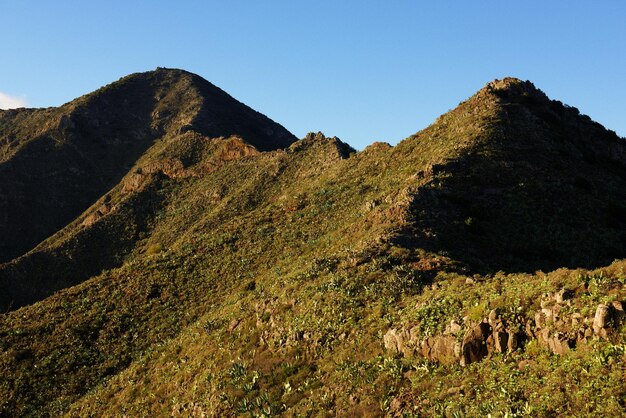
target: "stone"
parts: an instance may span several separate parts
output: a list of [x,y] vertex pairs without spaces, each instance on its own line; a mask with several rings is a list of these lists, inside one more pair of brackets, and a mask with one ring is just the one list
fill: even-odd
[[530,367],[534,364],[534,361],[532,360],[521,360],[517,365],[519,370],[523,370],[522,371]]
[[497,312],[495,310],[491,310],[489,313],[488,317],[488,321],[490,325],[490,326],[494,327],[498,318]]
[[389,406],[389,410],[390,416],[402,416],[401,413],[402,411],[405,407],[406,406],[404,402],[400,399],[396,397],[390,402]]
[[495,323],[492,327],[494,331],[499,332],[505,332],[505,324],[500,320],[499,320],[495,322]]
[[452,336],[444,336],[440,335],[440,336],[429,337],[422,342],[421,349],[421,354],[426,358],[432,361],[445,364],[452,364],[459,358],[460,348],[456,338]]
[[512,352],[517,350],[517,349],[521,347],[524,340],[524,334],[522,333],[517,333],[509,332],[508,337],[508,341],[507,346],[508,352]]
[[545,346],[550,346],[549,341],[551,340],[550,329],[546,328],[540,330],[540,332],[536,333],[536,336],[539,343]]
[[542,307],[541,312],[544,316],[546,320],[546,322],[551,322],[554,320],[553,311],[552,309],[548,308],[543,308]]
[[565,291],[565,289],[561,289],[561,291],[557,292],[554,294],[554,298],[555,302],[560,304],[561,303],[563,302],[563,294]]
[[449,335],[456,335],[461,332],[462,329],[460,324],[458,324],[455,320],[451,320],[449,325],[447,326],[445,332],[444,330],[444,334]]
[[95,211],[85,218],[81,225],[86,227],[91,226],[111,211],[111,207],[109,203],[105,203],[105,204],[101,206]]
[[140,189],[146,176],[141,173],[137,172],[132,174],[123,181],[123,186],[122,193],[128,193]]
[[508,333],[499,331],[494,331],[493,334],[494,345],[496,352],[502,353],[506,353],[508,348],[508,342],[509,338]]
[[386,350],[393,354],[402,353],[404,346],[404,337],[402,332],[393,328],[388,330],[386,334],[384,335],[383,340],[384,346]]
[[534,333],[532,327],[531,321],[527,321],[526,323],[525,330],[525,335],[531,338],[534,337]]
[[610,312],[609,307],[605,304],[599,304],[596,310],[593,323],[593,330],[595,335],[599,335],[602,329],[606,327],[610,318]]
[[562,355],[568,352],[570,348],[569,342],[568,338],[561,333],[556,333],[548,340],[548,344],[553,353],[560,355]]
[[378,206],[378,202],[375,200],[371,200],[373,201],[367,201],[363,206],[363,210],[366,211],[370,211],[377,207]]
[[450,387],[446,392],[447,395],[449,396],[453,396],[465,393],[462,387]]
[[535,315],[535,330],[539,330],[543,328],[545,325],[545,317],[543,313],[541,312],[536,312]]
[[491,328],[488,323],[482,322],[472,328],[463,340],[461,348],[461,365],[466,365],[481,360],[488,355],[488,351],[486,343],[487,338],[491,335]]
[[583,318],[581,314],[576,312],[571,315],[571,324],[572,328],[578,328],[583,322]]
[[240,324],[241,320],[237,318],[233,318],[230,322],[228,328],[229,332],[233,332],[237,327]]
[[573,296],[573,292],[564,288],[554,294],[554,299],[557,304],[562,304]]
[[[413,327],[410,329],[400,328],[398,329],[392,328],[387,331],[383,337],[383,344],[386,350],[393,354],[401,354],[407,357],[411,357],[415,355],[416,347],[418,345],[419,335],[419,331],[418,327]],[[344,337],[347,338],[348,334]]]

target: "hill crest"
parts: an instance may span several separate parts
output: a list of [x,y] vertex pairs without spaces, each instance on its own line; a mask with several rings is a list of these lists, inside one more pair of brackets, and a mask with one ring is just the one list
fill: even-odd
[[[57,113],[24,112],[24,119],[54,121],[48,151],[93,143],[94,154],[137,140],[146,142],[91,205],[28,253],[0,267],[0,305],[13,310],[0,315],[0,416],[83,416],[95,412],[106,416],[267,415],[456,415],[481,416],[489,414],[555,416],[595,410],[606,416],[624,416],[624,341],[625,261],[610,262],[626,254],[626,182],[623,141],[571,108],[545,98],[528,83],[513,79],[493,82],[428,127],[393,147],[379,142],[357,153],[337,138],[316,133],[272,151],[258,150],[245,135],[231,135],[232,117],[209,123],[218,112],[205,102],[193,76],[165,71],[136,76],[104,89],[61,125]],[[140,111],[118,132],[106,120],[126,120],[132,107],[123,99],[136,100]],[[176,79],[175,94],[158,94],[158,85],[171,74]],[[145,103],[127,92],[144,92],[146,83],[156,94]],[[119,102],[110,119],[97,114]]]
[[0,209],[0,235],[5,237],[0,244],[0,262],[7,261],[24,253],[71,221],[119,182],[139,159],[165,148],[176,154],[177,138],[188,132],[196,132],[198,143],[179,146],[202,147],[204,139],[237,136],[260,151],[288,147],[296,138],[281,126],[239,102],[200,77],[181,70],[158,69],[154,71],[130,75],[57,108],[12,110],[0,113]]

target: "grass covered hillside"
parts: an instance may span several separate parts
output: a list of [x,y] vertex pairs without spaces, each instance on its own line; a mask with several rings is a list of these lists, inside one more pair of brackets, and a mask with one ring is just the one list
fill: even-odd
[[[626,232],[622,215],[626,181],[625,141],[571,108],[549,99],[528,81],[496,80],[425,129],[393,147],[379,142],[358,153],[338,139],[314,133],[294,142],[276,126],[270,134],[259,115],[240,125],[241,118],[204,93],[206,112],[176,129],[168,128],[125,168],[115,182],[31,251],[0,266],[3,312],[0,316],[0,416],[488,416],[624,415],[626,409],[624,304],[626,300]],[[171,100],[186,106],[187,88],[171,90]],[[170,114],[164,103],[158,114]]]
[[0,111],[0,235],[4,238],[0,244],[0,262],[7,261],[24,253],[80,215],[96,200],[116,185],[140,157],[149,158],[151,147],[160,142],[168,142],[184,132],[196,132],[207,137],[213,137],[238,135],[261,150],[275,149],[288,145],[296,139],[282,127],[237,101],[198,76],[180,70],[158,69],[151,72],[131,75],[60,107],[43,109],[21,109]]

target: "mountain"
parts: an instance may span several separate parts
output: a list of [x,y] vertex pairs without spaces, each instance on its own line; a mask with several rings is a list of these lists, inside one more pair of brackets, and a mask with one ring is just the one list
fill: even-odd
[[196,75],[178,70],[158,69],[151,72],[131,75],[101,89],[57,108],[8,110],[0,112],[0,233],[4,238],[0,246],[0,262],[9,260],[26,252],[73,220],[120,181],[139,158],[154,149],[189,133],[196,133],[207,138],[238,136],[261,151],[283,148],[296,139],[282,127],[237,101],[224,92]]
[[[297,141],[282,128],[230,98],[200,78],[174,69],[131,76],[71,103],[107,102],[92,109],[78,126],[91,126],[72,141],[104,141],[115,130],[121,143],[136,137],[131,132],[156,132],[132,158],[113,144],[92,151],[94,161],[106,161],[108,153],[118,152],[108,187],[80,192],[86,204],[49,232],[33,227],[43,236],[28,249],[11,250],[19,256],[0,265],[1,303],[6,311],[0,318],[0,416],[129,416],[338,415],[350,416],[407,415],[623,415],[625,407],[624,358],[625,242],[626,147],[624,140],[572,108],[552,100],[530,83],[511,78],[493,81],[430,126],[394,146],[377,142],[359,153],[337,138],[312,133]],[[0,127],[0,132],[36,132],[54,110],[19,110]],[[126,121],[135,104],[113,116],[130,94],[135,103],[150,102],[144,117]],[[47,154],[29,160],[33,166],[49,164]],[[68,182],[41,178],[41,185],[59,184]]]
[[512,79],[506,79],[490,84],[458,109],[443,118],[460,118],[464,124],[472,123],[473,113],[485,106],[481,102],[497,99],[497,105],[483,134],[460,156],[433,167],[427,174],[433,180],[418,189],[411,204],[412,226],[409,231],[408,242],[430,250],[449,252],[452,258],[464,261],[479,272],[552,270],[561,267],[592,267],[608,264],[616,258],[622,258],[626,252],[626,158],[624,140],[579,113],[577,109],[552,101],[530,83]]

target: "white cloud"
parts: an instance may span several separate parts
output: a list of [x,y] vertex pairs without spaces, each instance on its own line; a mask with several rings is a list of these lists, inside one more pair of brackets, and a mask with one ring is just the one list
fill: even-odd
[[20,97],[13,96],[0,92],[0,109],[10,109],[22,107],[27,107],[27,102],[24,98]]

